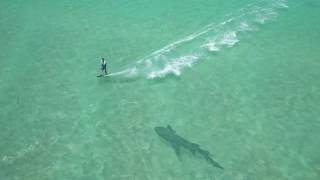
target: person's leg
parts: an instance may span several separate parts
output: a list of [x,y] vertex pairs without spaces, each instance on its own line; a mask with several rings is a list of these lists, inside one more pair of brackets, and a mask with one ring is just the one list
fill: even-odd
[[105,64],[104,69],[104,71],[107,76],[108,72],[107,74],[107,68]]

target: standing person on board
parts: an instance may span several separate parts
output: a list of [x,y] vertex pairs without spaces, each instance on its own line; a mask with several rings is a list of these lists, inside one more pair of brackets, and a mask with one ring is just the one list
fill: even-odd
[[105,73],[103,74],[108,75],[107,68],[107,64],[104,58],[102,58],[101,61],[101,73]]

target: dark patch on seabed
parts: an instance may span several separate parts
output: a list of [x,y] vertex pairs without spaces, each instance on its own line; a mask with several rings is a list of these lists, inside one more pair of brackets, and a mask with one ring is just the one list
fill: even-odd
[[212,159],[211,156],[210,152],[205,150],[201,149],[199,145],[194,143],[190,142],[187,140],[176,134],[176,133],[169,124],[167,127],[155,127],[155,130],[158,135],[170,143],[170,144],[175,151],[176,155],[180,158],[181,153],[180,152],[181,147],[182,147],[190,151],[195,155],[197,153],[204,157],[213,167],[218,167],[216,168],[224,169],[221,165]]

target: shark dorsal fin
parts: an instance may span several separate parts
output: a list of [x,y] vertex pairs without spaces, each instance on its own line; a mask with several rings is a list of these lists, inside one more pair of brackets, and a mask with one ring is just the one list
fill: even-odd
[[173,132],[175,133],[175,132],[171,127],[170,125],[167,125],[167,129],[168,129]]

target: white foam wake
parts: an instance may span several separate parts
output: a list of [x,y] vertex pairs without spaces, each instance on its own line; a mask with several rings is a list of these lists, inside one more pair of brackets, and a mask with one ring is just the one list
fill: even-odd
[[115,73],[112,75],[124,75],[127,77],[137,76],[138,74],[145,76],[150,79],[164,77],[169,74],[173,74],[179,76],[184,68],[192,67],[195,62],[206,57],[211,53],[221,51],[226,48],[232,48],[240,42],[242,33],[259,30],[259,25],[264,24],[269,21],[274,21],[278,16],[278,9],[284,8],[288,8],[286,0],[261,0],[261,1],[247,5],[246,7],[242,8],[230,15],[226,16],[225,20],[219,23],[211,23],[205,26],[198,31],[167,45],[160,49],[153,52],[137,61],[133,68],[132,67],[120,72]]
[[164,67],[156,70],[152,70],[152,71],[148,73],[147,77],[150,79],[156,78],[159,77],[163,77],[168,74],[180,75],[181,73],[181,69],[185,68],[186,67],[191,67],[192,65],[199,57],[193,55],[190,55],[186,56],[180,57],[168,63],[166,63]]

